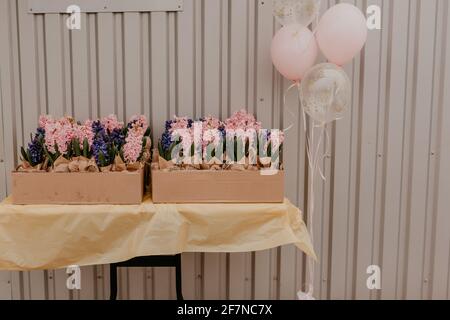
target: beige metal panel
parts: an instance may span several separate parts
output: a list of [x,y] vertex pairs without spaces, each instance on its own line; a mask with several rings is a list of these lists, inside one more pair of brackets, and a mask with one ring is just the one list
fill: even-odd
[[404,140],[403,132],[404,128],[405,106],[405,75],[407,68],[407,62],[405,58],[407,54],[408,28],[408,15],[403,13],[408,11],[409,1],[392,2],[389,20],[391,33],[389,43],[390,57],[388,61],[389,70],[387,74],[386,89],[385,146],[384,150],[385,168],[384,196],[383,235],[380,246],[381,253],[380,265],[383,271],[381,299],[395,299],[398,276],[397,269],[397,264],[399,256],[399,227],[401,207],[402,177],[402,150],[401,146]]
[[231,253],[229,259],[228,284],[228,299],[251,299],[251,272],[252,268],[251,263],[251,253]]
[[247,29],[247,21],[248,10],[246,1],[234,0],[229,0],[228,17],[228,46],[229,53],[228,60],[228,86],[229,101],[228,106],[230,114],[231,113],[242,108],[246,108],[247,98],[247,87],[246,78],[247,72],[246,57],[249,44],[246,39]]
[[[435,218],[433,229],[433,239],[434,247],[432,251],[432,265],[430,282],[432,299],[450,299],[450,234],[447,229],[450,224],[449,206],[450,208],[448,193],[450,185],[450,144],[450,110],[448,107],[450,104],[450,93],[448,89],[450,86],[450,23],[445,19],[443,30],[443,42],[441,61],[439,64],[442,69],[441,77],[439,86],[438,103],[439,109],[436,113],[438,114],[439,122],[438,127],[440,131],[437,144],[436,155],[438,160],[437,169],[436,189],[434,198],[435,206],[434,210]],[[441,1],[439,9],[447,18],[450,13],[450,7],[449,3],[445,1]]]
[[203,52],[204,31],[203,26],[205,25],[201,22],[205,20],[204,19],[202,14],[204,11],[203,0],[194,0],[193,9],[194,18],[193,25],[193,38],[191,46],[192,46],[193,58],[193,68],[194,76],[193,74],[194,90],[194,104],[192,110],[194,119],[201,115],[202,108],[204,103],[203,101],[204,75]]
[[92,117],[95,118],[100,115],[100,111],[98,83],[98,71],[99,73],[97,54],[98,50],[97,31],[97,14],[87,14],[86,27],[88,31],[88,68],[89,76],[88,74],[89,96],[89,107]]
[[[5,181],[6,175],[3,157],[4,157],[3,144],[4,135],[3,132],[3,113],[2,96],[1,77],[0,80],[0,131],[1,135],[0,140],[0,174],[2,181],[0,185],[0,197],[4,198],[6,195],[6,186]],[[0,299],[5,300],[12,299],[11,276],[11,272],[7,271],[0,271]]]
[[5,159],[4,142],[5,136],[3,128],[4,128],[3,123],[3,105],[2,100],[3,92],[1,82],[1,67],[0,70],[0,176],[1,180],[0,187],[0,197],[5,199],[6,195],[6,180]]
[[[18,149],[17,144],[23,142],[22,135],[21,107],[18,53],[18,49],[16,11],[15,3],[8,1],[0,1],[0,8],[1,15],[0,24],[0,39],[1,43],[6,44],[0,47],[0,79],[2,92],[1,96],[2,100],[3,113],[3,132],[5,137],[4,141],[4,163],[6,172],[13,170],[18,160]],[[10,188],[10,175],[6,174],[6,192],[8,195]]]
[[21,71],[23,75],[21,78],[21,84],[22,92],[21,92],[23,108],[25,112],[23,114],[23,129],[25,142],[29,142],[29,133],[34,133],[39,115],[38,114],[38,89],[37,84],[36,45],[36,31],[34,23],[34,16],[26,14],[26,1],[18,1],[18,13],[19,33],[22,35],[19,37],[20,51]]
[[[113,15],[114,19],[114,47],[115,67],[114,71],[115,79],[115,109],[119,118],[126,121],[125,116],[124,86],[124,76],[123,69],[124,71],[123,44],[123,14],[118,13]],[[147,79],[151,78],[149,72],[147,72]],[[146,115],[150,118],[149,110],[148,109]],[[150,14],[148,14],[147,21]],[[147,89],[149,92],[151,91]]]
[[411,136],[411,131],[413,100],[413,96],[416,90],[414,86],[415,76],[415,67],[417,60],[415,59],[417,30],[417,18],[418,12],[417,8],[418,2],[414,1],[409,3],[408,11],[409,15],[408,28],[407,58],[407,69],[405,73],[405,90],[406,96],[404,120],[402,154],[402,160],[401,199],[399,226],[398,232],[399,234],[399,253],[396,270],[397,270],[396,299],[404,299],[406,295],[406,273],[407,269],[406,252],[408,244],[407,241],[407,229],[408,209],[409,211],[408,203],[410,199],[410,193],[408,187],[410,183],[409,177],[411,176],[411,162],[410,151],[412,147]]
[[333,206],[329,209],[332,210],[331,230],[332,234],[330,254],[329,294],[331,299],[345,299],[347,291],[347,271],[351,265],[348,260],[348,247],[350,234],[348,228],[351,215],[351,204],[349,194],[353,166],[351,164],[352,158],[354,159],[355,152],[352,126],[357,122],[357,117],[359,106],[358,101],[359,81],[355,81],[355,74],[359,69],[357,63],[353,62],[345,67],[345,70],[352,80],[352,87],[353,93],[352,100],[352,104],[349,109],[349,115],[336,123],[334,132],[333,161],[333,176],[331,177],[333,185]]
[[177,76],[176,72],[177,72],[176,58],[178,54],[177,47],[176,34],[175,30],[177,29],[176,22],[176,13],[171,12],[167,14],[167,27],[168,43],[167,41],[168,49],[168,72],[167,70],[169,76],[168,91],[169,102],[168,106],[169,114],[175,114],[178,100],[177,95]]
[[258,27],[256,23],[257,14],[255,8],[257,8],[258,0],[246,0],[247,10],[247,18],[246,25],[247,23],[246,38],[247,43],[246,62],[246,98],[246,105],[248,112],[255,113],[256,107],[255,86],[257,82],[256,73],[257,66],[256,53],[257,48],[256,44],[257,34],[257,29]]
[[7,271],[1,271],[0,274],[0,300],[8,300],[12,299],[11,284],[11,272]]
[[412,125],[411,130],[412,148],[409,155],[411,159],[411,167],[410,184],[408,190],[410,201],[408,205],[409,213],[407,224],[407,238],[408,244],[406,254],[407,263],[406,284],[406,299],[420,299],[423,286],[423,271],[425,243],[425,229],[426,218],[430,213],[426,209],[428,186],[427,180],[429,172],[428,168],[430,156],[430,139],[432,103],[433,65],[435,23],[426,23],[426,21],[434,21],[436,13],[436,1],[428,1],[425,5],[422,1],[418,5],[418,22],[417,29],[415,85],[413,96]]
[[71,48],[71,30],[64,27],[65,20],[67,19],[68,15],[60,15],[62,22],[62,28],[61,33],[62,41],[62,59],[63,85],[64,91],[62,107],[65,115],[73,116],[74,110],[73,104],[72,89],[73,88],[72,81],[72,71]]
[[47,78],[46,71],[45,38],[45,32],[44,28],[45,15],[35,15],[34,18],[34,23],[36,35],[35,45],[36,47],[36,79],[38,90],[37,89],[38,99],[38,115],[44,114],[48,113],[47,93],[46,88],[47,85],[46,76]]
[[357,246],[356,254],[357,260],[355,279],[355,294],[357,299],[366,299],[370,298],[370,292],[366,286],[366,270],[367,266],[374,264],[372,260],[373,240],[373,219],[374,215],[377,153],[377,127],[378,101],[380,78],[381,78],[379,60],[381,53],[380,32],[371,32],[368,36],[368,40],[364,51],[362,54],[362,80],[365,86],[362,90],[363,98],[361,102],[360,110],[362,119],[360,123],[359,136],[359,156],[357,177],[359,186],[357,202],[357,235],[355,239]]
[[[14,169],[17,161],[17,139],[22,140],[20,97],[20,83],[18,75],[19,64],[18,57],[17,22],[16,18],[9,15],[15,14],[15,3],[4,1],[0,1],[0,41],[3,45],[0,48],[0,106],[1,110],[0,141],[0,176],[1,182],[0,193],[3,197],[9,193],[10,183],[10,177],[9,172]],[[14,272],[2,271],[0,274],[0,294],[2,299],[22,299],[22,284],[20,280],[24,273],[20,272]],[[20,124],[15,124],[17,120]]]
[[447,12],[445,3],[440,0],[436,3],[434,46],[433,67],[433,78],[431,107],[430,132],[429,146],[428,181],[426,216],[424,250],[423,260],[424,262],[422,279],[423,283],[421,293],[422,299],[430,299],[432,296],[432,271],[434,244],[434,232],[436,217],[436,203],[439,179],[439,169],[438,151],[440,147],[440,118],[442,115],[442,89],[440,83],[443,83],[443,77],[445,74],[445,68],[442,68],[442,64],[445,60],[446,34]]
[[63,32],[64,22],[61,15],[55,14],[45,14],[44,19],[44,33],[45,48],[46,84],[46,93],[48,101],[48,112],[55,116],[64,116],[65,97],[64,99],[65,91],[63,78],[64,76],[62,32]]
[[201,261],[200,254],[192,253],[182,253],[182,281],[183,295],[185,299],[202,299],[202,285],[203,279],[201,267]]
[[[141,14],[137,13],[124,13],[123,45],[124,51],[124,84],[125,118],[127,119],[134,115],[143,113],[142,101],[141,72],[144,72],[141,67],[141,61],[142,57],[141,46],[142,41],[141,34],[141,27],[140,23],[141,19]],[[161,23],[157,29],[163,31],[167,28]],[[162,16],[167,16],[163,13],[155,13],[155,15]]]
[[[380,55],[378,60],[380,73],[379,78],[378,98],[377,102],[378,106],[377,123],[377,133],[375,179],[374,216],[372,222],[373,237],[372,244],[372,264],[377,265],[381,265],[381,256],[382,252],[380,248],[381,237],[383,236],[382,221],[384,210],[383,204],[384,200],[384,196],[383,191],[385,187],[385,174],[384,170],[386,166],[385,144],[386,130],[385,122],[387,114],[386,107],[387,95],[386,82],[387,84],[388,60],[388,45],[390,37],[391,29],[389,17],[389,13],[391,9],[392,2],[386,1],[381,1],[377,4],[382,8],[382,25],[386,27],[380,31]],[[370,299],[377,299],[380,293],[378,290],[370,290]]]
[[[176,115],[184,115],[189,117],[193,117],[195,108],[195,85],[194,76],[195,63],[194,58],[196,53],[194,50],[193,44],[195,37],[194,33],[195,21],[194,1],[189,1],[185,3],[184,10],[177,15],[176,20],[176,34],[177,42],[176,46],[177,50],[176,64],[177,74],[177,92]],[[175,114],[169,114],[169,117],[173,117]]]
[[203,96],[202,109],[204,115],[212,115],[219,118],[220,112],[220,84],[221,76],[220,63],[221,49],[220,45],[221,33],[221,25],[216,22],[221,20],[221,0],[204,1],[204,7],[202,12],[203,20],[202,26],[203,44],[202,46],[203,50]]
[[[128,0],[125,2],[121,0],[78,0],[75,4],[79,6],[82,12],[90,12],[94,13],[105,12],[136,12],[159,11],[178,11],[182,10],[183,4],[183,0]],[[52,0],[28,0],[28,6],[25,8],[28,13],[63,13],[67,12],[67,8],[75,2],[71,0],[60,0],[56,1]]]
[[[112,113],[115,113],[115,67],[114,54],[115,50],[114,45],[115,36],[114,29],[114,17],[112,13],[100,13],[96,15],[97,20],[96,23],[97,52],[98,74],[97,84],[98,88],[98,95],[100,112],[100,116],[106,116]],[[133,37],[137,37],[136,33]],[[135,57],[134,61],[138,61]]]
[[222,300],[226,299],[226,284],[227,272],[226,254],[220,253],[205,253],[204,256],[203,279],[203,299],[211,299]]
[[81,121],[91,118],[91,112],[89,102],[90,91],[89,84],[89,67],[88,69],[89,61],[89,52],[88,45],[89,33],[87,21],[88,17],[84,12],[81,16],[81,30],[71,30],[71,54],[72,76],[72,89],[74,116],[77,119]]

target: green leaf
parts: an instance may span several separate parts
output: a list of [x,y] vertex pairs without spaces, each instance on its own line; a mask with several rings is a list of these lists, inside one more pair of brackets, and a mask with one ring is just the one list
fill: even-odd
[[169,148],[169,150],[167,152],[166,160],[172,160],[172,152],[175,147],[180,143],[178,142],[173,142]]
[[27,151],[27,158],[29,163],[33,166],[34,165],[31,160],[32,160],[31,155],[29,149]]
[[[235,157],[236,157],[235,161],[240,161],[244,156],[245,158],[245,142],[241,139],[237,139],[235,151]],[[242,153],[242,149],[244,148],[244,153]]]
[[266,150],[267,155],[266,155],[267,157],[271,157],[272,151],[272,143],[270,142],[268,143],[267,152]]
[[193,155],[194,157],[195,151],[195,147],[193,143],[192,142],[190,150],[190,154],[188,156],[192,157]]
[[58,146],[55,142],[54,149],[55,147],[55,161],[61,154],[61,152],[60,154]]
[[[115,157],[117,149],[116,150],[115,146],[112,146],[108,148],[108,152],[110,161],[114,161],[113,160]],[[110,163],[111,162],[107,163],[110,164]]]
[[70,142],[67,147],[66,155],[67,157],[65,158],[69,159],[72,158],[73,152],[72,146],[72,142]]
[[271,159],[273,160],[277,159],[278,156],[279,158],[279,150],[278,150],[274,152],[272,156],[271,154]]
[[233,146],[234,148],[234,157],[233,161],[237,161],[238,160],[237,155],[238,157],[237,153],[238,147],[238,141],[235,137]]
[[123,150],[123,146],[119,151],[119,155],[124,162],[125,160]]
[[25,161],[29,162],[28,154],[27,153],[23,147],[21,147],[21,153],[22,157]]
[[215,144],[211,143],[206,146],[206,154],[204,156],[206,159],[208,161],[215,156],[215,150],[214,145]]
[[149,127],[148,127],[144,134],[144,136],[150,136],[151,132],[151,128]]
[[49,160],[51,166],[53,166],[54,160],[52,156],[48,150],[47,147],[44,147],[44,152],[46,156]]
[[158,151],[160,156],[163,157],[164,157],[164,153],[162,147],[161,140],[159,140],[158,143]]
[[101,167],[103,167],[107,165],[106,162],[105,156],[101,150],[98,155],[99,162]]
[[90,153],[89,148],[89,143],[87,138],[84,138],[83,143],[83,155],[85,158],[89,158],[90,155],[88,154]]
[[75,156],[77,157],[81,156],[80,142],[79,141],[76,137],[73,141],[72,139],[72,145],[74,146],[72,146]]
[[124,152],[123,154],[123,149],[122,147],[119,151],[119,155],[123,161],[125,161]]

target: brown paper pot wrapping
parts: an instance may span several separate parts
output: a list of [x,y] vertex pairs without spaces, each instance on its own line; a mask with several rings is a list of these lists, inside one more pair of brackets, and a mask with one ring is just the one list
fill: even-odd
[[178,170],[181,168],[174,163],[163,158],[164,157],[159,157],[157,154],[156,157],[158,159],[159,169],[162,170],[168,171],[173,170]]
[[79,157],[73,157],[70,161],[68,165],[69,171],[72,172],[80,172],[79,163]]
[[265,168],[270,168],[271,166],[271,161],[272,161],[271,157],[258,157],[258,163],[260,167]]
[[60,173],[65,172],[69,172],[69,165],[70,161],[62,156],[61,154],[55,161],[53,165],[53,172],[58,172]]
[[216,157],[212,157],[210,160],[203,163],[200,166],[202,170],[222,170],[223,161],[220,159]]
[[101,167],[99,168],[101,173],[109,172],[111,171],[112,165],[108,165],[108,166]]
[[193,164],[188,163],[189,164],[182,164],[181,167],[185,170],[201,170],[201,165],[199,164],[194,164],[192,163],[194,162],[190,162]]
[[126,165],[126,169],[129,171],[136,171],[142,168],[142,166],[140,162],[133,162],[135,163],[127,164]]
[[78,158],[78,166],[79,172],[89,172],[90,161],[91,160],[85,157],[81,156],[79,157]]
[[119,155],[116,155],[115,158],[114,163],[112,169],[112,171],[117,171],[119,172],[127,170],[127,169],[126,165],[122,159]]
[[39,164],[33,167],[29,162],[25,161],[23,161],[16,169],[16,171],[23,172],[35,172],[42,171],[42,164]]
[[245,171],[246,169],[246,165],[242,164],[232,164],[227,167],[229,169],[227,170],[238,171]]
[[99,172],[99,169],[97,165],[94,157],[92,157],[89,161],[86,168],[86,172]]

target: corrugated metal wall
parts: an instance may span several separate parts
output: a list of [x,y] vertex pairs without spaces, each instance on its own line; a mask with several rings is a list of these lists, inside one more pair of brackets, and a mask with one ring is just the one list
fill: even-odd
[[[448,21],[450,6],[448,0],[352,0],[364,11],[370,3],[382,7],[382,30],[370,31],[365,51],[346,69],[353,82],[353,104],[351,112],[346,118],[331,127],[332,153],[321,163],[329,180],[317,186],[318,204],[315,222],[315,246],[320,259],[316,274],[316,296],[325,299],[449,298],[450,230],[450,27]],[[151,119],[155,137],[160,135],[165,120],[174,114],[196,117],[207,114],[225,117],[242,106],[256,114],[266,127],[283,127],[294,120],[296,124],[288,133],[285,149],[287,197],[304,209],[307,196],[307,171],[305,165],[305,139],[295,96],[291,94],[286,102],[294,109],[296,120],[283,110],[282,95],[289,84],[272,69],[269,53],[271,38],[278,26],[273,22],[271,0],[185,0],[183,13],[114,13],[82,14],[81,31],[69,31],[65,26],[66,14],[27,14],[27,0],[0,0],[0,160],[0,198],[9,192],[9,172],[18,161],[18,150],[35,128],[39,113],[71,114],[79,119],[117,113],[122,119],[142,112]],[[297,290],[306,282],[304,255],[291,245],[263,252],[235,254],[183,254],[183,290],[186,298],[246,298],[293,299]],[[108,266],[82,267],[82,291],[73,293],[65,289],[66,275],[64,270],[21,272],[0,272],[0,298],[17,299],[57,298],[68,299],[108,298]],[[174,298],[174,271],[169,269],[136,268],[120,270],[120,298]],[[372,264],[380,265],[382,270],[382,291],[369,291],[366,287],[366,267]],[[323,0],[323,11],[338,1]]]

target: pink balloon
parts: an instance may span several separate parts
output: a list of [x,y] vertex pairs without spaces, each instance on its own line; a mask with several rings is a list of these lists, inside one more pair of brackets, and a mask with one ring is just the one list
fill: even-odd
[[365,16],[356,6],[346,3],[341,3],[330,8],[322,17],[317,28],[316,37],[318,45],[322,52],[328,60],[328,61],[341,66],[352,60],[362,49],[367,39],[367,28]]
[[272,41],[271,52],[273,63],[278,71],[286,78],[293,81],[300,81],[306,73],[315,63],[318,53],[318,48],[314,36],[310,30],[298,24],[294,24],[292,25],[284,26],[276,33]]

